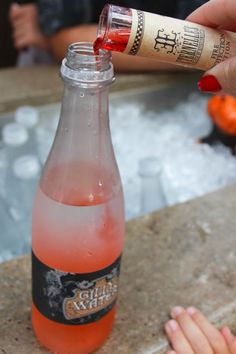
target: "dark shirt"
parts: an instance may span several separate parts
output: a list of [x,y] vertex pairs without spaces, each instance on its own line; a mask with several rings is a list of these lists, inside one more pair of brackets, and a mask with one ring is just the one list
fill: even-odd
[[[102,9],[107,4],[107,0],[103,1],[104,0],[38,0],[40,25],[42,32],[46,35],[52,35],[61,29],[76,26],[87,23],[97,23]],[[109,3],[116,5],[138,9],[167,16],[181,18],[183,19],[190,13],[208,0],[113,0]]]

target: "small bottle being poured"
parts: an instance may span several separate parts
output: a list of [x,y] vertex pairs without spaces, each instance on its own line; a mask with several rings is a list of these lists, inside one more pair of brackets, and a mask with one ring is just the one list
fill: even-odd
[[212,29],[207,27],[186,21],[132,9],[111,5],[106,5],[102,11],[99,22],[97,39],[94,44],[95,53],[99,48],[121,52],[131,55],[136,55],[145,57],[154,58],[160,61],[197,69],[207,70],[228,58],[236,55],[236,34],[229,31]]

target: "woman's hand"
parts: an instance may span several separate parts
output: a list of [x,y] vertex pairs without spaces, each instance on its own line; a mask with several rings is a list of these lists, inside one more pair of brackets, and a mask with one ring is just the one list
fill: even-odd
[[34,46],[43,49],[47,49],[48,47],[47,40],[42,34],[39,27],[38,20],[38,10],[36,5],[34,4],[19,5],[15,3],[11,5],[9,13],[9,17],[13,32],[14,46],[15,44],[16,49],[21,50],[30,46]]
[[[200,7],[188,16],[187,20],[210,27],[227,30],[231,31],[236,32],[236,4],[236,0],[210,0],[205,4]],[[227,93],[236,94],[236,56],[235,56],[217,65],[205,73],[203,77],[199,82],[199,86],[200,90],[210,92],[217,92],[221,91]],[[236,45],[236,34],[235,32],[235,47]]]
[[167,354],[236,354],[236,339],[231,332],[228,327],[223,327],[220,331],[213,326],[203,315],[200,311],[192,307],[185,309],[181,307],[176,307],[172,309],[171,314],[172,320],[168,321],[165,326],[165,330],[168,337],[173,348],[173,351],[168,352]]

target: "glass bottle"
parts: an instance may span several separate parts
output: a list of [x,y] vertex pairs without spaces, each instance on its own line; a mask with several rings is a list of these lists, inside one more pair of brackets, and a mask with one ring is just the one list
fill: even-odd
[[142,214],[152,212],[164,208],[166,204],[164,193],[161,181],[161,176],[162,170],[159,158],[154,157],[150,156],[149,157],[143,158],[139,161],[139,173],[141,184],[141,191],[140,210]]
[[174,64],[203,70],[207,70],[217,64],[231,57],[236,55],[236,34],[225,30],[218,30],[186,21],[133,9],[116,6],[107,4],[104,8],[100,16],[97,39],[94,44],[95,51],[101,48],[114,51],[122,52],[127,54],[153,58],[157,60]]
[[5,198],[7,195],[7,204],[11,215],[14,221],[21,222],[23,215],[22,205],[21,201],[18,197],[18,189],[16,181],[16,177],[13,170],[13,165],[15,160],[28,152],[28,147],[29,136],[26,128],[18,123],[9,123],[4,126],[2,130],[2,137],[3,141],[4,149],[6,156],[7,163],[5,179],[4,183],[5,189]]
[[69,47],[66,59],[62,62],[61,75],[65,83],[60,119],[55,139],[40,180],[33,211],[32,236],[32,258],[33,292],[32,319],[34,330],[39,341],[51,351],[61,354],[82,354],[92,352],[102,345],[112,328],[115,315],[121,252],[122,252],[124,231],[124,208],[122,187],[118,169],[115,159],[110,134],[108,115],[108,95],[109,87],[114,78],[110,52],[101,50],[94,56],[92,43],[75,43]]
[[36,130],[38,124],[39,118],[39,112],[35,107],[31,106],[21,106],[16,109],[14,116],[15,116],[15,121],[19,124],[26,128],[28,133],[28,144],[27,142],[28,151],[32,152],[38,155],[37,147]]

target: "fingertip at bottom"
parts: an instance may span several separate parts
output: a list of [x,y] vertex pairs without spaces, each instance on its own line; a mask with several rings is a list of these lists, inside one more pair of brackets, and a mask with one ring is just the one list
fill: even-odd
[[221,330],[222,335],[224,336],[227,341],[230,341],[232,338],[233,337],[231,331],[228,327],[223,327]]
[[214,93],[218,92],[222,90],[222,88],[219,82],[215,76],[211,75],[204,75],[198,82],[198,87],[200,91],[205,92],[210,92]]

